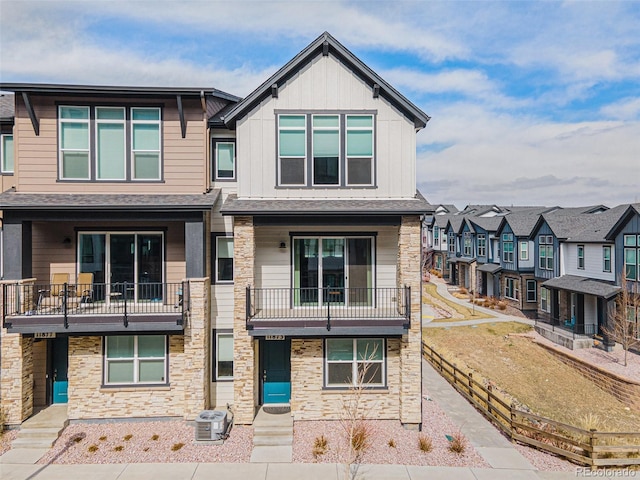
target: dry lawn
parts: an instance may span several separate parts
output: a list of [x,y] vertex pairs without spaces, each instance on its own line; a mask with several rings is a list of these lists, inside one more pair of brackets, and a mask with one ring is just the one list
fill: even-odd
[[[471,320],[481,318],[492,318],[492,315],[482,312],[473,312],[473,309],[448,300],[440,296],[437,292],[436,284],[430,283],[425,283],[423,287],[423,303],[424,303],[434,306],[438,310],[444,310],[451,316],[448,318],[436,318],[434,322],[446,322]],[[466,294],[464,298],[469,299]]]
[[528,339],[514,334],[527,332],[532,327],[515,323],[491,323],[471,327],[431,328],[423,329],[423,339],[445,357],[461,366],[465,365],[489,380],[527,406],[535,413],[562,422],[585,428],[595,428],[600,431],[640,432],[640,413],[629,409],[614,397]]

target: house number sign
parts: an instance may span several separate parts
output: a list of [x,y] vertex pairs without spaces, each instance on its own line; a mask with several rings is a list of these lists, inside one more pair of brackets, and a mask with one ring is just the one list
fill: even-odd
[[56,333],[54,332],[38,332],[34,333],[34,338],[39,339],[45,339],[56,338]]
[[265,338],[267,340],[284,340],[286,336],[282,335],[266,335]]

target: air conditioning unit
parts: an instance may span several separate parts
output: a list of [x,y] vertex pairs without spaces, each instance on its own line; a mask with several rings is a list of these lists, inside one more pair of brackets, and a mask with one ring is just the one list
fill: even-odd
[[227,411],[205,410],[198,415],[196,420],[195,441],[209,441],[222,440],[227,429],[228,424]]

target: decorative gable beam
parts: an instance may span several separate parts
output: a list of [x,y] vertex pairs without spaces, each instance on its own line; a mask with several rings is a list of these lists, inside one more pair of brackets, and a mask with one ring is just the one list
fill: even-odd
[[176,100],[177,98],[177,105],[180,122],[181,130],[181,135],[183,139],[186,137],[186,121],[185,121],[181,95],[177,95]]
[[278,86],[277,84],[273,84],[271,87],[271,94],[272,98],[278,98],[279,91],[278,90]]
[[373,92],[373,98],[379,98],[380,92],[380,85],[376,83],[375,83],[372,90]]
[[33,106],[30,101],[30,98],[27,92],[22,92],[22,97],[24,102],[32,124],[36,136],[39,136],[39,122],[34,111]]
[[325,40],[322,45],[322,55],[326,57],[329,53],[329,42],[326,40]]

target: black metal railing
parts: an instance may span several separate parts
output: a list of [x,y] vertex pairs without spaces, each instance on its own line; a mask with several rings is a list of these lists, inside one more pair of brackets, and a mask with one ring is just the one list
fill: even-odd
[[309,288],[255,288],[247,287],[246,292],[247,323],[262,320],[302,320],[321,319],[326,320],[329,329],[331,320],[370,320],[383,319],[388,320],[403,319],[408,323],[410,319],[410,287],[394,288],[353,288],[331,287]]
[[2,283],[2,314],[3,320],[10,317],[64,316],[66,326],[68,317],[80,315],[123,315],[126,319],[128,315],[145,314],[180,313],[183,317],[189,309],[188,282],[172,283],[133,283],[123,282],[119,283],[65,284],[17,283]]
[[578,324],[575,320],[558,318],[550,316],[536,319],[536,323],[542,323],[551,326],[552,331],[559,330],[571,333],[574,339],[576,335],[591,336],[595,335],[597,326],[593,324]]

